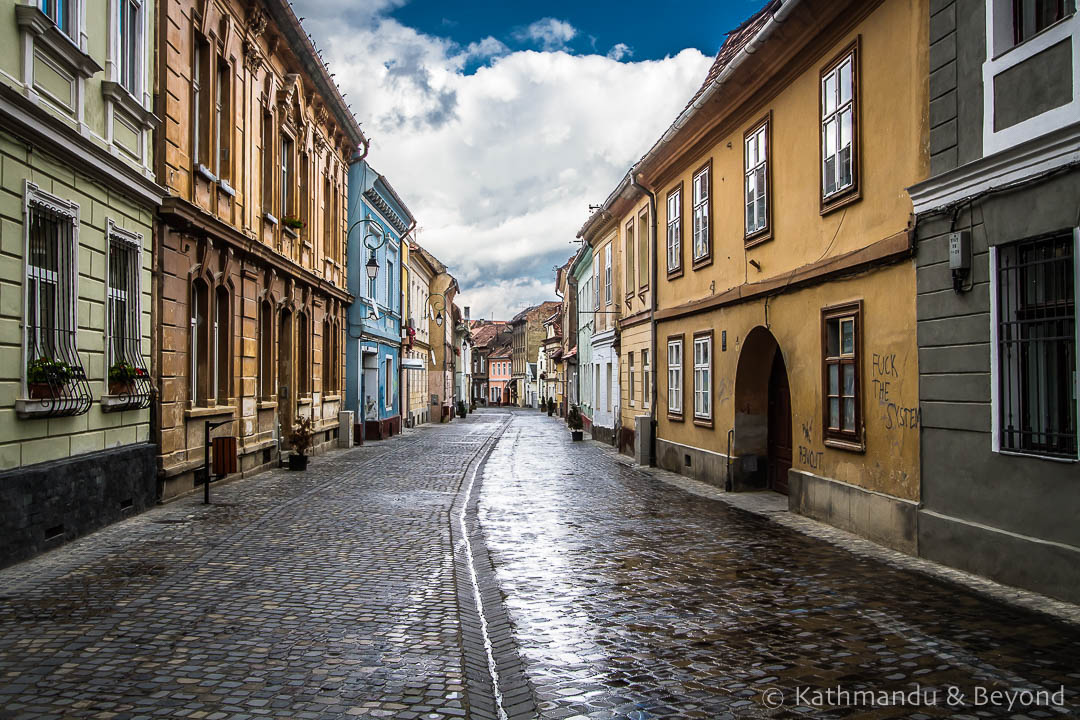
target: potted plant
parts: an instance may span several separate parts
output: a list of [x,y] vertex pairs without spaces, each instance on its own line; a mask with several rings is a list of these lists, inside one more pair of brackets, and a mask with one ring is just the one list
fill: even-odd
[[289,215],[291,216],[285,216],[281,221],[284,226],[294,230],[299,230],[305,227],[304,221],[298,217]]
[[463,400],[457,400],[457,413],[459,418],[465,418],[467,413],[466,412],[466,408],[465,404]]
[[570,409],[567,415],[567,426],[571,429],[573,441],[579,441],[583,440],[583,420],[577,405],[571,405]]
[[30,399],[50,399],[56,397],[56,392],[62,389],[74,376],[72,368],[61,360],[44,357],[39,357],[27,364],[27,383]]
[[110,395],[133,395],[135,380],[146,376],[146,371],[121,360],[111,366],[108,375]]
[[550,396],[547,400],[546,407],[548,416],[553,416],[555,409],[555,402]]
[[312,420],[307,417],[299,416],[295,419],[292,431],[288,437],[293,451],[289,456],[289,470],[306,470],[308,462],[307,451],[311,448],[313,439],[312,426]]

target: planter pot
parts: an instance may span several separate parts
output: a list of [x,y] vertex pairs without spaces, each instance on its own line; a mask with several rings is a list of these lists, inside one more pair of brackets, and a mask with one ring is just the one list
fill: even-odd
[[466,417],[466,413],[463,411],[459,411],[458,413],[458,417],[463,419],[464,418]]
[[53,399],[56,395],[52,386],[48,383],[28,383],[28,391],[30,399]]
[[572,430],[572,441],[583,441],[583,430]]
[[309,457],[306,455],[299,455],[294,453],[289,455],[289,469],[301,471],[306,470]]
[[109,394],[116,396],[130,396],[135,394],[135,387],[134,382],[117,382],[109,381]]

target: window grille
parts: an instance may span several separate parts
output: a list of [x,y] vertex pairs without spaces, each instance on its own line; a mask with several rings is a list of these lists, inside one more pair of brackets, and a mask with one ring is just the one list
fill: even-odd
[[110,220],[109,227],[108,323],[109,345],[108,393],[111,407],[118,404],[123,409],[148,408],[151,398],[151,381],[141,350],[141,236],[115,227]]
[[80,415],[88,411],[93,399],[82,362],[76,348],[77,248],[78,206],[40,192],[34,184],[26,183],[26,292],[24,332],[26,354],[25,389],[30,402],[20,404],[20,413],[25,416],[43,416],[50,417]]
[[1050,236],[1022,241],[998,249],[997,286],[998,375],[1000,448],[1007,451],[1071,458],[1077,457],[1076,339],[1074,238],[1071,231]]

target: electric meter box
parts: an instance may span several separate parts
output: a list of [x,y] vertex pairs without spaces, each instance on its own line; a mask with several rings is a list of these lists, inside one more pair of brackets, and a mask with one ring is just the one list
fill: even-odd
[[949,245],[949,269],[955,271],[966,271],[970,269],[971,265],[971,254],[970,231],[951,232],[948,237]]

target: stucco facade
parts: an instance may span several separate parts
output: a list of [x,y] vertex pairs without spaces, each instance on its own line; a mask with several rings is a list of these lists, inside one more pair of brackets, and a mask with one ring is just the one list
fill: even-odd
[[582,247],[576,255],[569,272],[573,280],[577,314],[576,331],[576,380],[573,393],[580,410],[586,430],[591,430],[594,404],[593,386],[592,342],[592,334],[595,324],[592,260],[592,247],[584,242]]
[[[1076,603],[1080,600],[1080,491],[1077,482],[1077,354],[1078,218],[1080,214],[1080,173],[1075,169],[1080,143],[1080,21],[1074,13],[1044,16],[1045,25],[1018,32],[1012,4],[975,0],[936,2],[930,15],[930,142],[932,177],[910,189],[918,219],[917,298],[922,444],[922,501],[918,521],[920,555]],[[950,243],[957,244],[959,265],[950,262]]]
[[158,385],[159,465],[166,498],[194,488],[204,455],[206,421],[231,421],[213,434],[237,436],[240,472],[250,473],[276,464],[297,416],[312,418],[316,450],[335,442],[339,430],[346,309],[351,300],[345,278],[346,185],[348,160],[366,141],[287,2],[209,3],[186,0],[167,4],[159,20],[160,58],[156,114],[162,121],[155,147],[156,175],[171,193],[160,209],[154,258],[155,286],[154,376]]
[[405,412],[406,424],[411,427],[428,422],[430,418],[429,396],[428,389],[432,351],[430,340],[429,322],[431,315],[429,300],[430,285],[434,270],[424,261],[422,253],[413,250],[414,246],[410,244],[406,268],[407,275],[405,282],[407,304],[405,309],[407,321],[403,350],[403,364],[405,389],[407,400]]
[[8,2],[0,14],[0,157],[3,169],[0,203],[0,525],[0,566],[18,560],[148,507],[157,499],[149,409],[153,390],[148,372],[151,365],[151,261],[153,211],[165,192],[153,179],[149,140],[155,123],[151,110],[154,62],[151,42],[155,5],[142,5],[121,36],[118,30],[120,2],[71,3],[67,15],[46,15],[38,3]]
[[[769,487],[788,494],[791,508],[911,553],[916,549],[915,515],[920,495],[918,355],[911,329],[915,323],[912,206],[903,189],[928,175],[927,2],[888,1],[870,4],[836,3],[822,10],[795,3],[764,9],[728,37],[695,103],[631,173],[656,196],[659,276],[656,292],[657,464],[734,489]],[[762,68],[797,68],[780,74]]]

